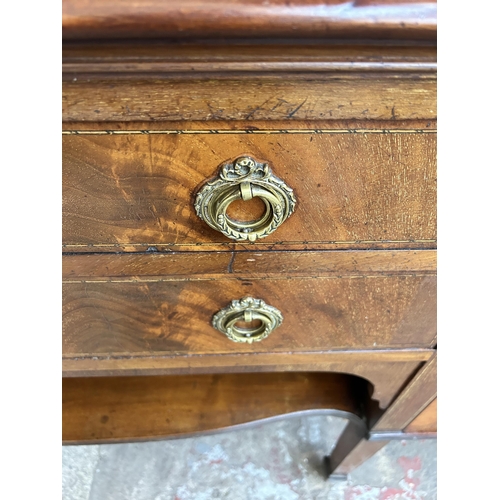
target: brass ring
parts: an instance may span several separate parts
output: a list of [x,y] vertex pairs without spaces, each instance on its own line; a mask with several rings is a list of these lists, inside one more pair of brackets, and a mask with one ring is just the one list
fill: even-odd
[[265,208],[265,213],[261,218],[255,221],[246,222],[236,221],[227,216],[226,211],[229,205],[234,201],[240,199],[244,199],[241,192],[241,187],[233,187],[231,191],[224,196],[214,199],[214,207],[213,211],[215,220],[219,222],[220,229],[224,229],[227,226],[233,234],[237,233],[240,239],[245,239],[244,236],[248,236],[248,241],[255,241],[259,234],[263,234],[267,232],[272,225],[276,213],[280,210],[280,200],[269,191],[258,186],[254,186],[248,183],[251,195],[248,199],[255,197],[259,197],[264,202]]
[[[251,343],[262,340],[268,336],[274,330],[282,324],[283,318],[280,311],[261,300],[250,297],[246,297],[240,300],[234,300],[226,307],[215,314],[212,320],[212,325],[227,336],[231,340],[237,342]],[[236,323],[242,321],[249,322],[255,320],[261,320],[261,325],[251,328],[243,328],[236,326]]]
[[[294,209],[296,201],[292,189],[285,184],[282,180],[273,175],[268,165],[260,163],[248,156],[243,156],[232,162],[223,164],[216,179],[207,182],[197,195],[195,205],[197,215],[201,218],[211,227],[221,232],[228,237],[237,241],[252,240],[265,237],[274,231],[290,216]],[[257,220],[244,222],[237,221],[227,216],[226,211],[228,207],[232,202],[240,199],[246,201],[258,196],[265,204],[265,214]]]

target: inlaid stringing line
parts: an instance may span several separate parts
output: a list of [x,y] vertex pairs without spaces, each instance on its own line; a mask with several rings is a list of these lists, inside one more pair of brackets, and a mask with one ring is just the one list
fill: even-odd
[[[62,244],[63,248],[67,248],[71,247],[80,248],[107,247],[114,248],[135,246],[144,247],[181,247],[218,246],[245,245],[249,246],[262,245],[276,245],[277,243],[253,242],[252,244],[237,242],[221,242],[219,243],[188,243],[184,244],[180,243],[118,243],[96,244]],[[280,245],[300,245],[304,244],[308,245],[321,244],[368,244],[377,243],[381,244],[404,243],[437,243],[436,239],[417,239],[413,240],[369,240],[347,241],[286,241],[278,243]]]
[[203,134],[207,135],[238,134],[248,135],[263,134],[436,134],[437,130],[415,129],[288,129],[284,130],[272,129],[261,129],[259,130],[63,130],[62,135],[192,135]]
[[[240,281],[242,278],[238,276],[234,277],[224,275],[219,277],[211,277],[189,278],[181,276],[175,276],[170,278],[154,279],[114,279],[104,280],[100,279],[92,280],[63,280],[62,284],[89,284],[94,283],[98,284],[109,283],[153,283],[187,281],[211,281],[232,280]],[[282,280],[305,279],[355,279],[376,278],[399,277],[426,277],[435,275],[435,271],[431,271],[427,273],[409,273],[387,274],[381,273],[377,275],[347,275],[321,276],[299,275],[287,277],[278,276],[270,278],[254,276],[245,279],[249,281],[264,280]]]

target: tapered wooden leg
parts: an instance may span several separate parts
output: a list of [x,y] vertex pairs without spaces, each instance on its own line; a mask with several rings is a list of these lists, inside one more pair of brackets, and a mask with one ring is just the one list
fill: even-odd
[[345,476],[381,449],[392,439],[403,439],[409,435],[403,431],[436,397],[437,389],[436,385],[437,377],[437,354],[435,354],[422,368],[372,427],[368,430],[357,424],[357,419],[351,419],[329,457],[325,458],[328,476]]
[[[333,477],[339,476],[343,477],[351,472],[385,446],[390,441],[371,441],[364,438],[360,440],[349,450],[345,454],[345,450],[348,446],[348,442],[346,437],[346,442],[342,445],[344,449],[342,452],[338,448],[340,441],[331,453],[330,457],[326,457],[326,461],[330,468],[327,472]],[[351,440],[352,445],[353,440]]]
[[325,457],[325,461],[328,475],[344,475],[356,467],[356,464],[361,463],[362,459],[360,458],[363,453],[364,448],[363,443],[368,443],[365,438],[367,437],[367,429],[364,423],[360,420],[350,420],[344,430],[329,457]]

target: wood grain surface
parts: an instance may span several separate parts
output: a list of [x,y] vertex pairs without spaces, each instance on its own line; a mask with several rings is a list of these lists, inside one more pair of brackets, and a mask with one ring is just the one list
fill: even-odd
[[403,430],[407,433],[437,433],[437,397]]
[[221,42],[201,43],[191,42],[168,44],[149,41],[129,42],[71,43],[63,43],[63,59],[62,70],[65,77],[72,76],[103,74],[151,75],[180,73],[187,74],[195,72],[199,75],[206,73],[262,73],[277,72],[296,73],[300,72],[371,73],[412,73],[422,78],[427,74],[435,78],[437,66],[436,46],[406,46],[387,44],[362,44],[348,45],[335,42],[288,42],[259,44],[225,40]]
[[222,73],[201,77],[195,73],[189,76],[163,75],[76,75],[72,72],[64,74],[63,85],[62,117],[64,122],[120,121],[197,120],[236,120],[245,122],[251,120],[287,120],[294,122],[301,120],[381,120],[436,119],[436,79],[425,73],[425,78],[418,75],[401,73],[381,76],[376,73],[360,74],[310,73],[298,74],[252,75],[245,77]]
[[169,244],[172,248],[187,245],[195,246],[234,243],[198,218],[193,208],[194,197],[199,188],[216,174],[220,163],[246,153],[267,162],[275,173],[294,189],[298,201],[295,213],[275,232],[264,240],[259,241],[259,248],[288,244],[343,242],[355,245],[357,241],[407,243],[421,242],[422,246],[435,246],[436,230],[436,134],[412,133],[387,134],[383,133],[353,134],[349,133],[283,134],[268,135],[238,134],[218,134],[90,135],[63,135],[63,242],[70,251],[88,250],[87,246],[140,245],[135,249],[144,250],[143,245]]
[[397,431],[401,431],[404,429],[427,408],[430,403],[436,399],[437,391],[437,351],[432,358],[425,364],[401,393],[390,407],[375,424],[372,428],[372,432]]
[[63,0],[62,26],[64,39],[142,38],[249,38],[274,38],[278,37],[309,38],[338,38],[436,40],[436,0],[359,0],[352,2],[341,0],[304,0],[263,2],[259,0],[153,0],[144,1],[128,0]]
[[419,133],[437,134],[437,120],[410,119],[393,121],[381,120],[354,120],[303,120],[291,122],[287,120],[277,120],[265,121],[253,120],[246,122],[213,120],[195,121],[131,121],[109,122],[98,121],[80,122],[63,122],[62,135],[117,135],[124,134],[128,135],[169,134],[177,135],[204,134],[242,134],[264,135],[287,134],[319,134],[323,133],[356,134],[376,133],[380,134]]
[[249,251],[233,252],[171,252],[167,253],[153,252],[120,254],[122,255],[101,253],[83,254],[64,254],[62,261],[63,279],[71,281],[111,280],[156,278],[160,280],[192,280],[228,278],[232,277],[247,278],[263,278],[277,276],[303,277],[362,276],[368,274],[436,274],[436,250],[359,251],[353,250],[338,251],[279,251],[256,252]]
[[[265,5],[256,0],[147,0],[63,0],[63,252],[63,440],[68,443],[133,441],[209,431],[294,412],[338,410],[366,416],[381,440],[366,442],[352,453],[345,449],[335,455],[348,470],[380,447],[385,433],[432,432],[435,427],[436,335],[436,2],[432,0],[327,0],[277,0]],[[298,201],[295,213],[271,236],[254,244],[235,243],[210,228],[193,212],[194,195],[223,162],[246,153],[269,163],[274,172],[293,188]],[[260,344],[235,344],[211,326],[212,315],[231,301],[248,295],[263,299],[283,312],[284,324]],[[250,219],[260,209],[258,200],[231,206],[233,218]]]
[[263,373],[257,374],[194,375],[180,376],[83,378],[63,379],[63,397],[62,414],[64,443],[94,443],[156,439],[209,431],[288,414],[313,410],[335,410],[361,416],[361,402],[368,398],[367,383],[352,376],[328,373]]
[[140,355],[64,356],[63,361],[63,378],[152,375],[205,374],[289,372],[332,372],[356,375],[369,381],[373,386],[372,398],[380,402],[380,407],[387,407],[423,364],[434,354],[434,350],[409,350],[400,349],[383,351],[351,351],[267,353],[258,353],[215,355],[158,355],[150,354]]
[[[272,279],[221,279],[205,281],[185,281],[157,282],[153,280],[134,279],[104,283],[96,281],[65,283],[63,287],[63,354],[72,356],[102,354],[115,355],[180,353],[201,354],[257,352],[319,351],[350,348],[429,347],[436,333],[436,280],[434,276],[373,276],[372,277]],[[213,315],[232,301],[247,296],[254,296],[279,309],[284,317],[284,324],[263,341],[252,344],[234,343],[210,325]]]

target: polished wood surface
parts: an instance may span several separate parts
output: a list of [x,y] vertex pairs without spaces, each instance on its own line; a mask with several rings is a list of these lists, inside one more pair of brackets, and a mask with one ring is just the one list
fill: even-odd
[[193,207],[194,195],[201,186],[215,175],[221,162],[245,154],[269,162],[274,173],[294,189],[298,201],[295,213],[274,233],[259,243],[260,249],[270,244],[275,249],[282,244],[349,242],[354,249],[357,242],[419,243],[426,248],[435,246],[436,230],[436,137],[434,133],[401,132],[396,134],[376,133],[352,133],[347,130],[342,133],[276,133],[267,135],[251,134],[155,134],[63,135],[63,242],[70,251],[87,250],[86,245],[137,245],[137,249],[145,250],[141,245],[169,244],[173,247],[225,244],[232,242],[198,218]]
[[162,252],[152,246],[149,251],[142,253],[128,253],[118,256],[108,253],[77,253],[64,255],[62,261],[62,280],[73,281],[116,281],[133,278],[139,279],[154,278],[161,280],[198,279],[215,279],[235,277],[248,278],[256,277],[263,278],[275,276],[306,277],[361,276],[370,275],[425,274],[434,275],[436,271],[436,250],[424,250],[358,251],[354,250],[257,252],[248,250],[243,252],[228,251],[218,252]]
[[360,72],[385,74],[410,73],[421,78],[434,78],[437,67],[436,46],[415,46],[386,44],[340,44],[336,42],[290,42],[258,44],[239,41],[235,39],[209,43],[189,42],[170,44],[143,41],[139,42],[101,42],[96,44],[76,42],[63,44],[63,60],[62,68],[65,78],[99,75],[146,75],[191,74],[195,71],[198,76],[215,73],[219,76],[226,73],[248,75],[285,72],[289,74],[318,72],[339,74]]
[[192,356],[169,355],[153,356],[148,354],[136,356],[125,355],[67,356],[63,358],[63,376],[68,377],[95,377],[104,376],[159,375],[272,372],[334,372],[356,375],[369,381],[374,385],[372,398],[378,401],[381,408],[386,408],[409,380],[433,354],[433,350],[400,350],[382,351],[340,351],[301,353],[258,353]]
[[142,38],[186,38],[190,37],[217,38],[267,38],[271,37],[316,38],[357,38],[427,40],[436,40],[436,0],[358,0],[354,2],[343,0],[275,0],[271,3],[255,0],[171,0],[167,2],[160,0],[63,0],[63,39]]
[[[131,278],[114,282],[102,283],[97,280],[81,282],[66,282],[63,286],[63,353],[73,355],[135,353],[189,353],[194,354],[256,352],[281,352],[365,348],[410,347],[428,348],[436,335],[436,280],[434,276],[395,275],[366,277],[356,276],[341,278],[273,278],[256,280],[251,278],[160,282],[153,279]],[[263,341],[252,344],[234,343],[211,326],[212,316],[231,302],[246,296],[258,298],[279,309],[284,317],[283,325]]]
[[407,433],[437,433],[437,397],[407,426],[405,427],[404,432]]
[[[330,458],[331,470],[348,472],[388,440],[403,435],[427,435],[435,414],[436,270],[436,2],[431,0],[288,1],[198,0],[63,0],[63,377],[64,442],[107,442],[152,439],[209,431],[294,412],[319,411],[353,416]],[[198,188],[215,175],[220,163],[247,154],[269,163],[274,172],[295,190],[298,205],[293,215],[268,238],[254,243],[236,243],[211,229],[194,214],[193,201]],[[235,344],[209,325],[213,314],[230,302],[250,294],[282,310],[285,323],[260,344]],[[233,219],[252,220],[263,208],[259,201],[233,203],[229,210]]]
[[282,415],[313,410],[335,410],[361,416],[361,402],[368,398],[367,385],[360,379],[347,375],[328,373],[276,373],[137,377],[75,378],[63,380],[63,443],[94,443],[156,439],[215,430]]

